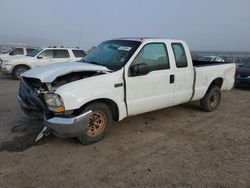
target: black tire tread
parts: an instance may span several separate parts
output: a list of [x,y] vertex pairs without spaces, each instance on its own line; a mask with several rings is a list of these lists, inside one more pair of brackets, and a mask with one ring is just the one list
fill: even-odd
[[[203,110],[207,112],[211,112],[216,110],[218,107],[220,103],[221,99],[221,91],[219,87],[215,85],[211,86],[210,86],[204,97],[200,100],[200,105]],[[219,101],[218,105],[214,108],[211,107],[210,102],[210,95],[214,92],[219,92]]]

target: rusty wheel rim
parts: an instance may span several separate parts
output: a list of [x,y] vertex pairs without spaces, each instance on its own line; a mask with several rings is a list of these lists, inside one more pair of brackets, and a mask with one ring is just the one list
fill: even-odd
[[92,113],[90,117],[89,128],[87,132],[87,135],[90,137],[95,137],[99,135],[104,131],[107,126],[107,117],[105,113],[101,111],[96,111],[92,112]]

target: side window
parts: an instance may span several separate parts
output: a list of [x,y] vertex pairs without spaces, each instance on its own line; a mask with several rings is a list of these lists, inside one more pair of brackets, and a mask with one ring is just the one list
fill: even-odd
[[26,51],[27,51],[27,55],[29,55],[36,49],[32,48],[27,48]]
[[39,54],[38,57],[41,58],[46,59],[50,59],[54,57],[53,52],[53,50],[45,50]]
[[144,46],[143,49],[142,49],[134,60],[132,64],[143,64],[143,63],[148,65],[150,71],[166,69],[169,69],[169,60],[166,47],[165,44],[161,43],[152,43]]
[[24,51],[23,48],[15,48],[11,53],[10,51],[9,55],[24,55]]
[[172,48],[174,53],[176,64],[177,67],[180,68],[187,67],[187,65],[188,65],[186,56],[184,48],[182,44],[180,43],[172,43]]
[[70,56],[68,50],[54,50],[54,58],[69,58]]
[[73,53],[75,57],[85,57],[86,55],[84,51],[82,50],[72,50]]

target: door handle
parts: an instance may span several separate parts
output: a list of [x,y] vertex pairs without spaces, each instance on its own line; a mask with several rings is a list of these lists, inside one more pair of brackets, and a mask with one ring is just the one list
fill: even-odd
[[170,75],[170,84],[173,83],[174,83],[175,79],[175,77],[172,73],[172,75]]

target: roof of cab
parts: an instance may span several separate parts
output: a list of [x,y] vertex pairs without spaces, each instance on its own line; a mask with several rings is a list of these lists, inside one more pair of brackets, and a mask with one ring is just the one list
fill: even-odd
[[128,37],[124,38],[117,38],[112,40],[128,40],[135,41],[144,42],[149,40],[164,41],[180,42],[184,42],[185,41],[174,39],[167,39],[163,38],[151,37]]

